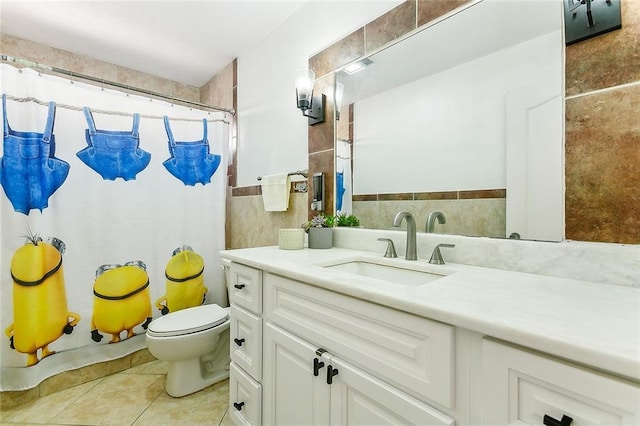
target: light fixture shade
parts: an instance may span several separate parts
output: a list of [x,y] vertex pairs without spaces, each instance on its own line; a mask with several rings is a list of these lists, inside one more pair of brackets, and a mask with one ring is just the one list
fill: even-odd
[[315,73],[313,70],[305,69],[296,71],[294,75],[297,101],[297,107],[303,111],[310,109],[313,95],[313,88],[315,80]]
[[337,119],[339,119],[341,110],[344,93],[344,85],[341,83],[336,83],[334,99],[336,118]]

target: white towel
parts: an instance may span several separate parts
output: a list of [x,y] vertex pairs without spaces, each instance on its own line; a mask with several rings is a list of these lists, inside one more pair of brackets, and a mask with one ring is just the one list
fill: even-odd
[[289,203],[290,185],[290,178],[286,172],[281,174],[278,174],[263,176],[261,181],[262,195],[265,211],[286,211]]

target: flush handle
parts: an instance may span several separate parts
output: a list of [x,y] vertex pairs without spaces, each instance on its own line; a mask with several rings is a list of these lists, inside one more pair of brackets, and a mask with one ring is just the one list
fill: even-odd
[[325,363],[321,361],[317,358],[314,358],[313,373],[316,378],[319,374],[319,370],[323,367],[324,367]]
[[545,414],[543,420],[543,424],[547,426],[570,426],[573,420],[574,419],[566,415],[563,415],[561,420],[559,421],[554,418],[550,416]]
[[245,341],[245,339],[244,338],[238,339],[239,338],[234,338],[234,342],[235,342],[237,346],[242,346]]
[[245,402],[234,402],[233,404],[235,408],[240,412],[245,404]]

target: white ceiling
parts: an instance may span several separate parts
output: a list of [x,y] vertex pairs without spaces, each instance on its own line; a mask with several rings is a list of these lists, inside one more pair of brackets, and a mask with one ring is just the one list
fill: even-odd
[[175,1],[157,0],[135,1],[109,0],[0,0],[0,32],[133,69],[199,87],[246,49],[263,39],[310,0],[225,0]]

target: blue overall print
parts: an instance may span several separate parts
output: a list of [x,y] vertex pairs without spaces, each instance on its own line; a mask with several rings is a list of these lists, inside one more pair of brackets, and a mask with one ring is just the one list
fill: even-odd
[[88,146],[75,154],[88,166],[102,176],[103,180],[114,180],[119,177],[126,181],[135,179],[137,174],[146,168],[150,162],[151,154],[139,148],[139,113],[134,114],[132,131],[109,131],[96,129],[93,117],[89,108],[84,107],[83,111],[89,128],[85,130],[85,135]]
[[167,133],[171,157],[163,162],[164,167],[175,177],[180,180],[186,185],[193,186],[197,183],[206,184],[211,182],[211,178],[216,171],[221,161],[221,156],[210,153],[207,135],[207,123],[206,119],[202,119],[204,131],[202,140],[188,142],[182,141],[176,142],[170,127],[168,116],[164,116],[165,128]]
[[344,183],[344,172],[337,172],[336,175],[336,183],[337,193],[336,208],[337,212],[342,210],[343,198],[346,188],[345,190]]
[[4,191],[13,206],[14,211],[28,215],[31,209],[43,210],[48,207],[48,201],[51,196],[65,181],[69,173],[70,165],[66,162],[55,157],[55,137],[53,130],[56,106],[55,102],[49,102],[46,125],[43,133],[14,131],[10,128],[7,116],[6,95],[2,94],[2,99],[4,128],[3,135],[3,156],[0,160],[0,180]]

